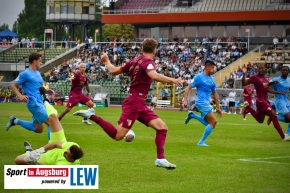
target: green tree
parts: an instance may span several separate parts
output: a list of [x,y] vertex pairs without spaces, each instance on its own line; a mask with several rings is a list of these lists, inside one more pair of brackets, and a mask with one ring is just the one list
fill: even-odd
[[5,24],[4,22],[4,24],[0,26],[0,31],[2,31],[9,28],[8,24]]
[[[38,39],[42,41],[44,34],[44,29],[53,27],[46,23],[45,15],[46,11],[46,1],[42,0],[25,0],[25,7],[23,11],[19,14],[16,23],[15,22],[12,29],[19,33],[18,34],[21,38],[22,36],[31,38],[33,36]],[[19,29],[13,29],[15,28],[13,27],[17,28]]]
[[103,38],[109,38],[111,42],[112,41],[113,41],[116,36],[119,40],[122,36],[126,39],[130,38],[128,39],[132,40],[134,37],[134,26],[130,24],[107,24],[103,26]]

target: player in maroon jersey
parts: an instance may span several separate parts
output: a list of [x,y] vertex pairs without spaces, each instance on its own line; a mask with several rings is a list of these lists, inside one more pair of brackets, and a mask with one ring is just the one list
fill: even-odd
[[278,121],[278,120],[277,116],[275,112],[268,102],[267,97],[267,93],[269,92],[275,94],[286,94],[282,92],[278,92],[269,87],[272,84],[278,83],[276,82],[269,82],[269,77],[265,75],[266,69],[265,64],[263,63],[259,63],[258,66],[258,74],[252,76],[248,79],[246,79],[247,68],[246,70],[246,68],[241,69],[243,70],[242,85],[245,86],[251,84],[255,85],[256,93],[256,103],[257,111],[253,110],[251,106],[247,105],[245,110],[249,111],[254,118],[260,123],[263,123],[266,115],[270,117],[272,119],[274,127],[278,132],[283,141],[285,137],[285,136],[283,131]]
[[[245,86],[243,90],[242,94],[244,97],[244,102],[248,102],[246,104],[250,106],[251,108],[253,104],[252,100],[254,91],[250,83],[249,85]],[[243,116],[243,120],[246,120],[246,116],[248,112],[249,113],[248,109],[244,109]],[[244,106],[242,105],[239,107],[241,108]]]
[[137,120],[147,126],[151,127],[156,130],[155,142],[157,151],[157,158],[154,164],[159,167],[163,167],[167,169],[175,169],[176,165],[172,164],[165,159],[164,152],[164,148],[168,127],[146,104],[146,99],[152,80],[159,81],[157,82],[173,83],[181,87],[183,86],[183,80],[167,77],[157,73],[156,70],[156,65],[152,59],[153,59],[156,53],[156,49],[158,44],[154,39],[149,38],[143,41],[143,51],[142,55],[135,58],[125,64],[125,65],[117,67],[111,64],[107,54],[105,52],[101,57],[110,73],[114,75],[125,73],[129,73],[131,81],[130,88],[130,95],[123,101],[122,108],[122,113],[118,121],[118,125],[116,128],[110,123],[95,115],[93,110],[81,110],[74,113],[76,115],[86,117],[98,124],[110,137],[117,141],[122,140],[127,133],[132,127],[135,121]]
[[[88,106],[88,108],[93,108],[94,104],[91,100],[90,98],[91,96],[90,89],[88,83],[88,79],[85,73],[86,68],[85,63],[81,63],[79,66],[79,71],[77,72],[71,78],[67,79],[72,82],[71,89],[69,94],[69,98],[66,107],[66,109],[60,114],[59,118],[60,122],[62,118],[75,106],[79,103],[83,104]],[[84,93],[83,95],[83,87],[85,86],[87,91],[88,96],[87,97]],[[83,121],[83,122],[87,124],[92,124],[86,119],[88,118],[84,118]]]

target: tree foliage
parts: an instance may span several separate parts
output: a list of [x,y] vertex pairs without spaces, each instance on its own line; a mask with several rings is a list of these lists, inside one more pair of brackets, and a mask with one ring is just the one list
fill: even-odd
[[134,26],[130,24],[107,24],[103,26],[103,37],[105,38],[109,38],[111,42],[112,41],[113,41],[116,36],[119,40],[122,36],[126,39],[128,39],[128,38],[132,40],[134,37]]
[[4,24],[0,26],[0,31],[2,31],[9,28],[8,24],[5,24],[4,22]]
[[17,21],[18,30],[18,34],[21,38],[22,36],[31,38],[33,36],[39,39],[43,39],[43,33],[45,28],[48,28],[48,24],[47,24],[45,19],[46,7],[46,1],[42,0],[25,0],[25,7],[23,11],[19,14]]
[[[25,7],[23,11],[19,13],[17,21],[13,25],[12,30],[18,34],[20,38],[22,37],[26,37],[30,38],[34,37],[41,41],[43,40],[44,30],[50,28],[55,29],[55,25],[51,23],[46,22],[46,0],[24,0]],[[134,36],[134,27],[129,24],[107,24],[103,26],[102,37],[105,38],[110,38],[111,42],[114,40],[114,37],[121,38],[122,36],[127,39],[130,38],[131,40]],[[68,25],[58,25],[56,31],[57,29],[57,41],[61,41],[62,37],[66,37],[71,36],[80,39],[83,43],[82,36],[82,29],[81,25],[75,25],[74,34],[71,34]],[[89,25],[87,31],[85,35],[93,37],[95,36],[95,30],[100,28],[101,19],[102,5],[101,1],[97,0],[96,3],[96,21],[95,25]],[[0,29],[7,29],[9,25],[3,24]],[[97,34],[97,40],[99,40],[99,34]]]

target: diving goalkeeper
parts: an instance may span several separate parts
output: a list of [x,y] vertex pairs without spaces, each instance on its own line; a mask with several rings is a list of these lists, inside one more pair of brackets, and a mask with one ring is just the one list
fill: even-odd
[[28,142],[24,142],[25,150],[26,148],[26,153],[21,155],[17,156],[14,162],[19,165],[29,165],[33,164],[46,165],[80,165],[80,158],[82,158],[84,154],[82,150],[77,143],[71,142],[67,142],[62,126],[59,121],[57,116],[57,112],[55,108],[47,102],[45,100],[44,104],[51,121],[50,127],[51,127],[49,143],[38,149],[33,150]]

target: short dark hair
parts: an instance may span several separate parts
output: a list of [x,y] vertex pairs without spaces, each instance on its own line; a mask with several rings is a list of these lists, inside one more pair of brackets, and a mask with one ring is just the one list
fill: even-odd
[[206,60],[205,63],[205,65],[212,65],[216,66],[217,65],[213,62],[215,61],[210,60]]
[[42,55],[36,52],[32,52],[29,56],[29,63],[32,64],[34,60],[38,60],[41,56],[42,58]]
[[282,65],[281,71],[283,68],[287,68],[289,72],[290,69],[289,66],[284,65],[283,67]]
[[71,159],[76,160],[82,158],[84,154],[81,148],[80,147],[76,145],[72,145],[69,149],[71,153],[72,154]]

